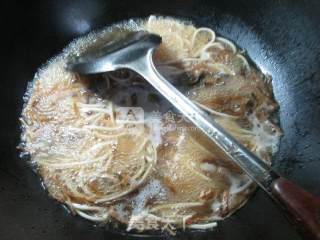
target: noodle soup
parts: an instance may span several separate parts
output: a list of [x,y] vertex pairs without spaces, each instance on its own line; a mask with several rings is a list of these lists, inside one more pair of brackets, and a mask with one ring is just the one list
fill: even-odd
[[215,34],[214,30],[204,27],[197,28],[190,23],[182,22],[172,18],[151,16],[145,20],[128,21],[75,40],[59,55],[51,60],[37,72],[32,85],[27,92],[27,100],[21,116],[23,151],[30,155],[30,161],[41,176],[50,196],[67,206],[71,212],[94,222],[105,223],[124,223],[128,230],[135,229],[139,231],[154,229],[163,229],[169,224],[174,228],[208,229],[216,226],[216,222],[222,220],[244,205],[256,186],[240,168],[236,165],[212,142],[179,113],[143,79],[132,71],[124,70],[96,75],[84,76],[67,72],[64,67],[68,59],[97,44],[112,40],[113,34],[120,34],[124,31],[143,30],[158,34],[162,37],[162,43],[153,56],[158,70],[201,108],[206,111],[235,138],[270,165],[272,155],[276,150],[281,131],[272,117],[277,109],[277,104],[273,98],[271,79],[253,66],[247,59],[242,50],[237,48],[231,41]]

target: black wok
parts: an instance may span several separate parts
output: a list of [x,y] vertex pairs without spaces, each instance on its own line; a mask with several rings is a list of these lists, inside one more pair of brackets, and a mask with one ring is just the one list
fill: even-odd
[[[72,39],[94,29],[128,18],[145,17],[151,14],[169,15],[192,20],[198,25],[211,27],[220,34],[235,41],[239,46],[247,50],[249,55],[262,70],[272,75],[275,97],[279,103],[281,124],[284,133],[278,154],[274,158],[274,169],[315,195],[320,195],[320,159],[319,155],[320,143],[320,34],[319,30],[320,16],[320,0],[297,1],[279,0],[231,0],[227,1],[187,0],[179,1],[157,0],[140,1],[102,0],[75,1],[59,0],[53,1],[45,0],[37,2],[25,1],[18,2],[12,1],[1,8],[4,26],[2,30],[2,69],[4,73],[0,82],[1,90],[1,115],[0,164],[0,239],[7,240],[39,239],[43,240],[58,239],[126,239],[128,235],[93,226],[90,222],[70,215],[56,202],[48,197],[46,193],[40,186],[40,180],[20,158],[17,149],[20,132],[18,119],[23,105],[23,97],[27,84],[31,80],[38,67],[60,51]],[[290,225],[279,210],[266,194],[259,189],[249,202],[235,214],[221,223],[212,231],[204,233],[186,233],[178,234],[178,239],[273,240],[297,240],[301,238]]]

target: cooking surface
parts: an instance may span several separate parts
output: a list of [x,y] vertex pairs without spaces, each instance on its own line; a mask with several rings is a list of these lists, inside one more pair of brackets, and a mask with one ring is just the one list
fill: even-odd
[[[275,96],[280,105],[280,117],[284,135],[281,141],[280,150],[274,160],[274,168],[287,177],[316,195],[320,195],[319,161],[320,131],[318,126],[320,117],[320,34],[318,30],[320,7],[320,1],[234,1],[216,3],[212,1],[149,1],[139,8],[139,1],[45,1],[31,6],[26,3],[17,4],[13,2],[4,9],[5,37],[6,42],[3,56],[5,73],[0,83],[3,91],[1,95],[1,106],[3,110],[0,147],[1,154],[0,167],[0,229],[1,239],[91,239],[124,238],[123,236],[93,227],[90,222],[69,215],[60,205],[48,197],[41,187],[38,178],[19,157],[15,148],[19,141],[19,128],[18,117],[22,108],[22,97],[28,81],[32,79],[37,67],[56,54],[75,37],[88,32],[92,29],[133,17],[144,17],[154,13],[192,19],[198,26],[208,26],[214,29],[220,34],[231,39],[244,48],[261,69],[272,75]],[[261,240],[268,239],[295,240],[300,238],[286,221],[281,212],[260,189],[247,205],[227,220],[222,222],[210,233],[188,235],[188,238],[215,239]]]

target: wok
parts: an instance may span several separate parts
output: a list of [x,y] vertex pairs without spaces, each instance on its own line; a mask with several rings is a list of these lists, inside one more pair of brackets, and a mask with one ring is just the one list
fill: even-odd
[[[281,140],[280,149],[274,158],[274,169],[289,179],[316,195],[320,195],[320,158],[318,152],[320,145],[320,34],[319,30],[320,14],[320,2],[316,0],[301,1],[277,0],[243,0],[217,1],[195,0],[173,1],[175,0],[147,1],[95,0],[87,1],[45,0],[37,2],[20,2],[12,1],[2,8],[2,14],[4,26],[2,36],[4,40],[2,54],[2,63],[4,74],[0,82],[2,115],[1,120],[0,159],[0,235],[3,240],[20,239],[117,239],[136,238],[136,236],[100,227],[96,227],[91,223],[78,217],[74,217],[69,214],[41,188],[41,182],[38,176],[31,171],[26,162],[20,159],[16,147],[19,142],[20,131],[18,119],[23,105],[23,97],[27,84],[31,80],[38,67],[60,51],[71,40],[90,31],[124,19],[142,17],[154,14],[173,16],[194,21],[196,25],[212,27],[218,33],[234,41],[241,47],[247,50],[248,54],[263,71],[272,75],[275,98],[279,102],[280,108],[279,114],[284,135]],[[268,240],[297,240],[301,238],[290,225],[279,210],[266,194],[259,189],[249,202],[235,214],[221,223],[214,230],[207,232],[188,232],[180,233],[174,238],[181,239]],[[167,236],[148,236],[153,239],[172,238]]]

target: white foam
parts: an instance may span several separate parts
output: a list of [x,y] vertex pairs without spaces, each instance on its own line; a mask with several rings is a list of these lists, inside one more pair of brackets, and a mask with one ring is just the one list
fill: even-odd
[[214,172],[216,170],[216,166],[214,164],[210,164],[210,163],[205,162],[201,164],[200,167],[203,171],[210,172]]
[[270,129],[269,122],[269,121],[262,122],[258,120],[258,119],[255,114],[251,114],[253,115],[248,116],[248,120],[252,123],[253,126],[251,131],[255,134],[254,139],[255,144],[256,143],[257,147],[257,151],[256,151],[259,156],[259,150],[271,149],[271,154],[275,154],[278,150],[280,136],[281,134],[277,132],[272,133],[272,129]]
[[159,199],[164,199],[167,195],[167,193],[165,189],[161,184],[159,180],[155,179],[153,179],[148,182],[145,186],[141,188],[138,194],[132,199],[132,203],[133,209],[132,215],[139,215],[143,210],[146,204],[148,199],[154,198]]

